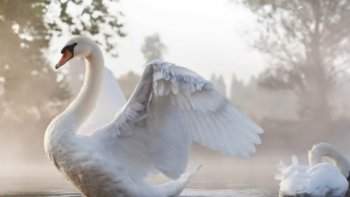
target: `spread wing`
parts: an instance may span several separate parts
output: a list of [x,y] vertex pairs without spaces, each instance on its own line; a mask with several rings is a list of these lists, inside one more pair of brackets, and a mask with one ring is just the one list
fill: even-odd
[[128,102],[116,117],[113,123],[113,132],[120,138],[128,136],[143,136],[138,138],[141,143],[147,144],[146,149],[144,153],[149,155],[154,166],[170,178],[177,178],[184,170],[187,163],[190,146],[193,141],[210,148],[232,156],[247,157],[255,151],[255,145],[260,143],[260,139],[258,135],[264,131],[249,118],[244,115],[213,87],[212,83],[204,79],[197,74],[187,69],[168,63],[160,61],[153,61],[147,66],[140,81]]

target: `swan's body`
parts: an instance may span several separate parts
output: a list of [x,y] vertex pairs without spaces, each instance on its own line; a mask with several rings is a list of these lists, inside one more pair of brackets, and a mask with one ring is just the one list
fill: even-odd
[[[289,196],[287,197],[296,196],[319,197],[342,197],[346,196],[349,184],[347,178],[349,177],[350,167],[350,163],[339,151],[329,144],[321,143],[314,146],[308,153],[309,155],[309,165],[303,165],[299,163],[296,157],[293,157],[291,166],[281,166],[280,173],[276,178],[281,181],[279,191],[281,196]],[[332,163],[324,161],[322,160],[327,157]]]
[[[190,178],[198,169],[183,174],[188,158],[190,144],[194,141],[211,148],[231,155],[247,157],[251,153],[255,151],[255,145],[261,142],[258,134],[263,131],[253,122],[243,115],[212,87],[212,84],[193,72],[161,61],[150,63],[146,68],[140,81],[130,99],[108,124],[89,136],[76,135],[76,132],[87,119],[94,108],[98,96],[103,74],[103,60],[101,51],[95,43],[86,37],[77,37],[70,40],[62,50],[63,56],[55,68],[60,67],[74,56],[85,57],[87,68],[83,86],[77,97],[65,111],[52,120],[45,133],[45,150],[49,158],[62,173],[83,193],[88,197],[113,196],[176,196],[183,190]],[[173,180],[161,185],[151,185],[144,179],[149,173],[159,171]]]

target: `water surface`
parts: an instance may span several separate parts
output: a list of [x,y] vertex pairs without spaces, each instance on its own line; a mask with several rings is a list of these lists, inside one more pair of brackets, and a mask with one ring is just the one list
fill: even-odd
[[[80,193],[73,188],[68,182],[62,181],[58,181],[54,179],[40,179],[40,181],[37,179],[34,180],[29,178],[16,179],[8,177],[7,183],[2,185],[0,189],[0,196],[17,197],[81,197]],[[232,186],[233,189],[229,188],[224,188],[219,189],[219,185],[213,185],[211,181],[205,183],[205,181],[199,182],[194,181],[181,195],[183,197],[264,197],[277,196],[277,192],[270,188],[253,188],[241,184],[239,185]],[[229,182],[231,183],[222,184],[222,187],[227,187],[235,182]]]
[[[192,160],[189,167],[202,163],[203,167],[192,179],[187,189],[183,192],[181,196],[186,197],[261,197],[267,197],[278,196],[278,183],[274,178],[276,171],[276,167],[277,161],[272,159],[264,160],[254,158],[249,160],[234,160],[226,158],[217,158],[205,158],[202,160]],[[42,163],[15,162],[13,161],[9,162],[3,161],[0,165],[0,196],[37,197],[81,197],[79,193],[52,165],[44,160]],[[159,178],[154,183],[164,182],[164,179]]]
[[[181,195],[181,197],[268,197],[277,196],[277,194],[272,192],[265,191],[256,189],[234,190],[224,189],[218,190],[196,189],[186,189]],[[66,192],[28,192],[30,193],[24,192],[16,192],[12,193],[2,194],[0,196],[17,197],[80,197],[82,196],[78,193]]]

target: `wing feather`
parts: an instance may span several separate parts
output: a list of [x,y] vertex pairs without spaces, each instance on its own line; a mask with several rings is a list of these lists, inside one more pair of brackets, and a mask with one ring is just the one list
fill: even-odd
[[187,69],[176,66],[172,64],[160,61],[154,61],[148,65],[134,93],[128,103],[116,118],[114,122],[119,133],[133,133],[128,131],[141,120],[146,122],[142,132],[149,132],[147,141],[155,167],[169,177],[174,178],[178,177],[184,170],[186,166],[191,142],[194,141],[210,148],[232,156],[248,157],[251,153],[255,152],[255,145],[260,143],[260,139],[259,134],[263,132],[261,128],[249,118],[243,114],[213,87],[212,83],[204,79],[197,74]]

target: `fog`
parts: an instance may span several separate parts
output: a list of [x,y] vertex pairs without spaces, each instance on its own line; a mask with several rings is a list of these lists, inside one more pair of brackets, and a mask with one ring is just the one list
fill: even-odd
[[[18,192],[73,192],[77,191],[49,162],[44,153],[43,146],[43,136],[48,123],[72,101],[80,88],[84,71],[82,63],[73,63],[60,71],[52,70],[52,64],[57,61],[62,43],[75,31],[90,36],[99,42],[106,58],[106,65],[114,74],[126,99],[130,96],[147,61],[147,57],[141,48],[156,53],[158,57],[193,70],[213,82],[214,86],[243,112],[257,122],[264,130],[261,144],[257,146],[257,151],[247,159],[229,157],[196,144],[192,146],[188,169],[199,164],[204,165],[190,183],[189,188],[222,189],[232,189],[236,190],[256,188],[277,193],[279,183],[274,177],[277,172],[280,161],[290,164],[292,155],[296,155],[302,163],[307,163],[307,151],[315,144],[322,142],[329,142],[350,158],[350,78],[348,69],[350,57],[349,18],[346,11],[350,8],[350,3],[346,2],[338,6],[344,8],[334,11],[334,5],[326,1],[317,5],[300,1],[291,1],[290,5],[261,5],[252,1],[194,1],[188,4],[184,1],[174,2],[155,0],[148,3],[138,0],[121,2],[119,7],[112,7],[113,11],[120,10],[125,14],[115,14],[124,26],[119,26],[109,30],[106,26],[98,27],[101,32],[114,33],[117,44],[111,46],[119,55],[113,57],[108,49],[108,40],[101,39],[102,34],[96,34],[92,27],[83,23],[71,22],[56,12],[58,21],[52,23],[64,27],[58,31],[54,25],[48,23],[46,6],[53,6],[43,3],[39,16],[33,15],[38,11],[33,8],[31,0],[19,5],[0,2],[0,116],[0,195]],[[311,17],[309,12],[316,12],[321,6],[323,13],[334,16],[320,20]],[[159,175],[149,178],[156,183],[162,182],[165,178]],[[28,13],[19,14],[19,9],[29,9]],[[147,38],[158,38],[150,43],[145,42]],[[16,7],[16,14],[12,15],[11,6]],[[73,11],[65,10],[67,17]],[[101,12],[104,17],[112,14]],[[122,35],[119,31],[126,31],[126,36]],[[272,6],[282,6],[273,10]],[[161,49],[153,46],[166,46]],[[78,21],[83,19],[76,17]]]

